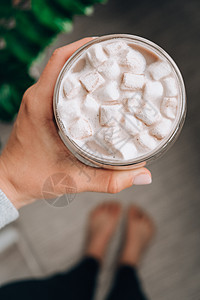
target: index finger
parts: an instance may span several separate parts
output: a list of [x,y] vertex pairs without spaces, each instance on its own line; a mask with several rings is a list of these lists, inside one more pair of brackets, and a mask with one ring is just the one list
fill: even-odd
[[65,63],[76,50],[85,44],[93,39],[94,38],[88,37],[90,38],[85,38],[60,48],[56,49],[53,53],[44,70],[41,75],[38,84],[39,82],[39,87],[38,87],[43,95],[48,99],[53,96],[53,93],[56,81],[59,74],[62,68]]

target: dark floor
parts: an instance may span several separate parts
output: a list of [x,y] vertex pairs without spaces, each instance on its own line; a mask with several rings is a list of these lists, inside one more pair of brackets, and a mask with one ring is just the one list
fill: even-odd
[[[86,36],[94,36],[112,33],[129,33],[142,36],[155,42],[165,49],[177,63],[183,75],[186,86],[188,102],[188,112],[186,122],[180,137],[176,143],[164,157],[155,162],[150,166],[153,176],[153,185],[144,187],[134,187],[120,193],[115,197],[125,205],[132,203],[141,204],[154,218],[157,225],[157,236],[141,267],[140,272],[146,289],[151,300],[200,300],[200,178],[199,174],[200,160],[199,152],[200,148],[200,92],[200,1],[183,1],[179,0],[157,1],[130,1],[110,0],[107,5],[97,5],[92,17],[76,17],[73,32],[69,35],[61,35],[54,46],[47,50],[47,58],[54,48]],[[19,232],[25,246],[14,247],[0,256],[1,269],[0,274],[0,281],[4,282],[11,279],[38,275],[42,276],[68,267],[80,257],[84,240],[85,224],[89,211],[106,197],[102,194],[88,193],[77,195],[75,201],[66,208],[61,210],[52,208],[43,202],[38,202],[21,210],[21,217],[14,225]],[[120,238],[121,228],[111,246],[103,272],[100,278],[98,299],[102,300],[113,271],[113,262],[117,254],[116,246]],[[9,131],[9,127],[0,125],[2,141],[5,141]],[[107,199],[114,197],[106,194]],[[27,260],[30,256],[30,260],[27,266]]]

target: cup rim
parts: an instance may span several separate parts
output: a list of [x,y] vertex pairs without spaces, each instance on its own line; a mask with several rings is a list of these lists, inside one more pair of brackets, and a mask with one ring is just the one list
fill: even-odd
[[[71,152],[76,156],[76,153],[80,157],[96,165],[106,166],[121,167],[138,165],[139,164],[150,161],[156,158],[162,153],[167,150],[172,143],[178,136],[183,126],[186,114],[186,94],[184,82],[183,78],[180,71],[178,67],[174,61],[166,51],[159,46],[153,42],[145,38],[136,35],[126,34],[113,34],[109,35],[104,35],[93,39],[85,44],[75,51],[72,55],[66,62],[60,72],[55,85],[53,99],[53,107],[54,115],[61,139]],[[63,128],[62,123],[57,113],[56,107],[59,97],[60,85],[65,74],[70,68],[77,59],[91,46],[98,43],[114,39],[123,39],[130,40],[131,43],[137,42],[137,44],[158,54],[165,58],[170,64],[173,70],[176,75],[178,81],[180,93],[180,103],[181,103],[178,117],[171,130],[171,134],[161,143],[153,150],[143,155],[141,155],[133,159],[125,160],[116,160],[101,158],[83,150],[80,146],[75,143],[70,137],[66,135]]]

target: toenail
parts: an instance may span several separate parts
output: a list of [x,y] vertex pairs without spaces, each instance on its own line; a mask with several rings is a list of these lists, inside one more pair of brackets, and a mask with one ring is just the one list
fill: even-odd
[[152,181],[151,175],[147,173],[141,173],[143,174],[139,174],[134,177],[133,181],[133,185],[141,185],[150,184]]

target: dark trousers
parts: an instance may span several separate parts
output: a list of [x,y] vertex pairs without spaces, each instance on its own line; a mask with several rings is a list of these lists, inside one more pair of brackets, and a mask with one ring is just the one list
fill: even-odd
[[[76,266],[68,272],[45,279],[26,280],[8,284],[0,288],[0,299],[5,300],[17,299],[18,300],[53,300],[57,299],[74,300],[92,300],[94,296],[97,277],[99,269],[99,262],[93,258],[86,257]],[[142,291],[136,270],[130,266],[126,265],[119,266],[110,292],[106,299],[107,300],[147,300]]]

